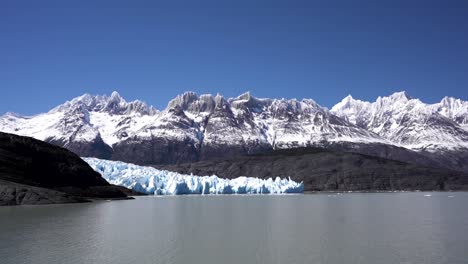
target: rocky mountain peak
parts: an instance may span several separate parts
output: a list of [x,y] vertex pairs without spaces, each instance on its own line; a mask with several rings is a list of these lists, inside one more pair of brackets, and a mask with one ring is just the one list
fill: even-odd
[[451,105],[452,100],[446,98],[439,104],[432,105],[423,103],[418,99],[413,99],[405,92],[398,92],[386,97],[378,97],[375,102],[365,102],[353,99],[346,98],[332,108],[332,112],[338,116],[345,119],[354,124],[371,131],[395,143],[411,148],[416,149],[423,148],[427,146],[434,146],[441,145],[440,139],[444,138],[444,145],[449,146],[449,145],[458,146],[468,138],[468,133],[458,126],[463,123],[464,117],[454,118],[452,112],[444,106]]
[[463,127],[468,131],[468,102],[453,97],[449,97],[445,96],[441,101],[442,102],[432,105],[433,110],[444,116],[451,119]]
[[66,111],[64,117],[70,119],[80,120],[85,123],[89,123],[90,121],[90,115],[88,110],[86,106],[83,102],[77,102],[79,103],[73,105],[69,108]]
[[113,114],[117,114],[123,110],[127,106],[127,102],[120,96],[118,92],[114,91],[113,91],[110,97],[106,98],[105,103],[105,105],[102,111],[107,112]]
[[235,99],[239,100],[243,100],[248,101],[252,99],[253,97],[250,92],[251,91],[248,91],[240,95]]
[[214,97],[215,104],[215,108],[220,109],[224,109],[229,108],[229,104],[222,95],[218,94]]
[[452,97],[445,96],[438,105],[439,105],[439,107],[448,109],[453,110],[457,112],[462,111],[468,112],[468,102]]
[[347,96],[343,98],[340,102],[335,105],[335,106],[339,106],[341,108],[347,108],[352,107],[353,103],[354,103],[358,100],[356,100],[351,96],[353,95],[347,95]]
[[191,103],[199,99],[196,93],[192,92],[189,91],[177,96],[168,103],[167,110],[172,109],[176,107],[180,107],[181,109],[185,110],[189,107]]
[[262,111],[264,107],[272,101],[271,99],[261,99],[254,97],[250,92],[246,92],[242,94],[235,98],[231,98],[228,100],[234,109],[235,108],[240,109],[244,109],[244,110],[248,109],[253,112],[258,112]]
[[401,101],[401,100],[406,101],[413,99],[411,96],[410,97],[406,91],[399,91],[401,92],[396,92],[389,96],[392,100]]
[[89,112],[105,112],[114,115],[122,115],[127,114],[138,113],[142,115],[155,115],[158,111],[153,107],[148,105],[142,101],[136,100],[132,102],[128,102],[123,98],[122,98],[118,92],[113,91],[110,96],[104,95],[96,95],[84,94],[62,104],[52,109],[50,112],[66,112],[70,109],[74,109],[77,105],[81,105],[85,107]]
[[170,101],[167,106],[166,111],[170,111],[172,109],[178,108],[184,111],[187,111],[194,114],[198,114],[202,112],[211,113],[215,109],[216,105],[215,99],[212,95],[208,94],[203,94],[199,96],[193,92],[186,92],[180,95],[179,95]]
[[376,100],[376,104],[380,107],[384,107],[393,106],[397,104],[402,105],[400,104],[405,104],[412,99],[405,91],[400,91],[402,92],[396,92],[388,96],[381,97],[379,96]]

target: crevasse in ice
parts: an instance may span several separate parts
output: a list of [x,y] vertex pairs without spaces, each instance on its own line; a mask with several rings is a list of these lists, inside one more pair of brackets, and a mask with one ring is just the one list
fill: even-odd
[[201,176],[187,175],[169,171],[117,161],[102,160],[95,158],[83,158],[93,169],[101,174],[106,180],[112,184],[123,186],[136,191],[148,194],[163,195],[196,194],[269,194],[292,193],[302,193],[304,189],[304,184],[295,182],[290,179],[282,179],[278,177],[274,180],[270,178],[268,179],[262,179],[251,177],[240,177],[233,179],[225,179],[214,176]]

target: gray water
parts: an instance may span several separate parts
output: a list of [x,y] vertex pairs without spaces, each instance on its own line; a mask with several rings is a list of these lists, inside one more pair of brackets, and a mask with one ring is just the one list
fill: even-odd
[[394,193],[354,194],[338,195],[321,194],[277,196],[188,196],[166,197],[140,197],[135,200],[59,205],[8,207],[0,208],[0,263],[36,263],[40,264],[71,263],[266,263],[363,263],[369,264],[390,263],[424,263],[445,264],[468,263],[468,193],[431,193],[432,197],[426,197],[427,193]]

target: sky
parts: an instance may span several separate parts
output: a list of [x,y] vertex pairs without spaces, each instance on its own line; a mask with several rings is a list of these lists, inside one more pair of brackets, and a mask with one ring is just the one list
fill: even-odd
[[2,0],[0,4],[0,114],[9,111],[24,114],[34,114],[47,111],[55,106],[84,93],[109,94],[115,90],[128,100],[140,99],[160,109],[166,107],[168,101],[184,91],[217,94],[232,98],[248,90],[256,97],[284,98],[310,98],[329,108],[349,94],[355,98],[372,101],[381,96],[404,90],[410,95],[429,103],[437,102],[446,95],[468,100],[468,1],[261,1],[173,1],[168,2],[111,0],[103,1],[20,1]]

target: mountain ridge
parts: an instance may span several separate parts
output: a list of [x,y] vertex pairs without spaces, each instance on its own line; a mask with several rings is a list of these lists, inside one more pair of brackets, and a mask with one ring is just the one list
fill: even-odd
[[350,94],[330,110],[309,99],[282,99],[256,98],[249,92],[230,98],[225,98],[219,94],[215,95],[186,92],[169,101],[165,109],[159,110],[139,100],[128,102],[115,91],[109,96],[84,94],[56,107],[45,113],[27,117],[16,114],[8,113],[0,117],[0,131],[33,137],[65,147],[80,155],[119,160],[141,164],[169,164],[191,162],[215,158],[266,152],[278,149],[325,146],[359,152],[365,154],[376,153],[384,158],[401,156],[412,161],[423,160],[425,166],[433,162],[443,167],[445,160],[439,161],[439,152],[457,159],[449,165],[451,169],[468,169],[468,165],[460,165],[468,150],[468,133],[464,126],[468,115],[468,102],[446,96],[439,104],[429,105],[411,97],[405,92],[398,92],[386,97],[378,97],[374,103],[354,99]]
[[375,102],[370,102],[358,100],[348,96],[331,108],[331,112],[344,119],[360,127],[373,132],[394,143],[407,148],[418,150],[440,146],[443,147],[468,147],[468,131],[465,127],[465,116],[468,117],[468,103],[461,100],[448,97],[444,97],[440,103],[432,104],[428,104],[424,103],[418,99],[408,96],[406,92],[399,92],[387,97],[378,97]]

